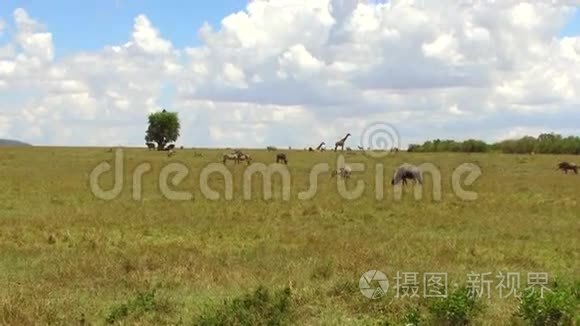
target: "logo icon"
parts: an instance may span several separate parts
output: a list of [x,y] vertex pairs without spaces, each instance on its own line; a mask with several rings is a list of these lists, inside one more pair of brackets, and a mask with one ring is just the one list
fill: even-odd
[[396,148],[400,148],[400,137],[396,128],[390,124],[380,122],[382,123],[375,123],[366,127],[361,136],[361,146],[365,153],[365,154],[375,158],[380,158],[389,154],[392,149]]
[[362,294],[366,297],[370,299],[379,299],[385,295],[389,287],[389,283],[387,277],[383,272],[375,270],[370,270],[362,275],[359,281],[359,288]]

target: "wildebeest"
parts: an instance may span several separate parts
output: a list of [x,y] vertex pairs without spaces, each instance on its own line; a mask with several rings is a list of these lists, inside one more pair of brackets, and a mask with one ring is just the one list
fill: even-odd
[[167,146],[167,148],[166,146],[164,150],[167,151],[169,151],[174,150],[175,146],[174,144],[171,144]]
[[352,168],[351,170],[350,166],[347,165],[345,166],[340,168],[334,171],[332,171],[331,176],[331,178],[338,175],[339,176],[343,178],[347,179],[351,176],[352,172]]
[[268,146],[267,149],[269,151],[275,151],[278,149],[276,147],[272,146]]
[[576,173],[574,174],[578,174],[578,168],[577,164],[573,163],[566,162],[562,162],[558,164],[558,168],[559,170],[563,170],[567,175],[568,171],[568,170],[572,170]]
[[420,169],[414,166],[410,165],[403,165],[397,169],[391,182],[392,185],[397,185],[402,181],[404,185],[407,184],[407,179],[415,180],[416,183],[422,184],[422,178]]
[[287,164],[288,164],[287,157],[285,153],[278,153],[276,156],[276,163],[284,162],[282,163]]
[[155,148],[155,144],[152,142],[146,142],[146,146],[147,146],[149,150],[154,150]]

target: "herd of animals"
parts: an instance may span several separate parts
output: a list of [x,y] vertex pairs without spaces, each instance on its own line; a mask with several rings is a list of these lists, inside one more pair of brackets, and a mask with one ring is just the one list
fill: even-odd
[[[397,169],[391,181],[392,186],[402,182],[403,185],[407,184],[407,180],[412,180],[416,183],[422,184],[421,170],[417,167],[412,165],[403,165]],[[224,154],[222,161],[224,165],[228,161],[232,161],[238,164],[245,161],[249,166],[253,158],[248,154],[244,153],[240,150],[234,150],[233,152]],[[578,166],[576,163],[564,162],[559,162],[557,169],[562,171],[566,174],[571,171],[578,175]],[[332,172],[331,177],[339,176],[346,179],[350,177],[352,173],[352,169],[347,165]],[[344,152],[346,140],[352,135],[348,132],[346,136],[335,142],[334,151],[340,150]],[[276,163],[288,164],[288,156],[284,153],[276,153]],[[321,142],[315,149],[311,147],[304,149],[310,152],[325,152],[325,142]],[[176,155],[175,146],[176,145],[172,144],[162,149],[168,152],[168,156]],[[146,144],[149,150],[155,150],[155,143],[147,142]],[[277,151],[277,147],[270,146],[266,147],[268,151]],[[399,148],[392,148],[390,152],[398,152]],[[358,150],[364,150],[362,146],[358,146]],[[347,151],[352,151],[351,147],[347,147]],[[202,154],[196,153],[196,156],[202,156]]]

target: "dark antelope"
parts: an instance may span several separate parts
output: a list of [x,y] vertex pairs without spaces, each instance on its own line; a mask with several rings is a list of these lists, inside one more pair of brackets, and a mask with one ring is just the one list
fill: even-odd
[[575,174],[578,174],[578,168],[577,164],[573,163],[566,162],[562,162],[558,164],[558,168],[559,170],[563,170],[567,175],[568,171],[569,170],[573,170]]
[[284,162],[282,163],[287,164],[288,164],[287,157],[285,153],[278,153],[276,157],[276,163]]

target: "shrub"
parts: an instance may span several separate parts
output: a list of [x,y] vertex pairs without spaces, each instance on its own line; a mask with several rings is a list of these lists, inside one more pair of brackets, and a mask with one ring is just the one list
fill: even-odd
[[145,292],[139,292],[135,298],[125,303],[120,304],[113,307],[109,313],[106,318],[106,322],[111,324],[125,318],[131,314],[140,315],[144,313],[156,310],[158,304],[155,297],[156,295],[156,291],[157,290],[153,289]]
[[411,325],[416,326],[420,324],[422,320],[422,318],[420,312],[418,308],[415,308],[410,311],[403,317],[402,321],[404,325]]
[[198,317],[195,325],[282,325],[287,323],[291,310],[291,293],[289,287],[271,294],[266,288],[261,286],[253,292],[232,300],[224,302],[222,306],[212,309]]
[[437,324],[454,325],[469,325],[473,318],[482,311],[483,306],[470,294],[468,289],[464,286],[457,289],[451,293],[445,298],[440,298],[436,299],[430,304],[429,309],[433,316]]
[[555,282],[552,289],[544,291],[543,299],[539,290],[528,289],[523,292],[519,303],[519,307],[517,312],[517,316],[525,320],[531,325],[572,325],[575,312],[579,310],[578,284],[574,287],[561,283]]

